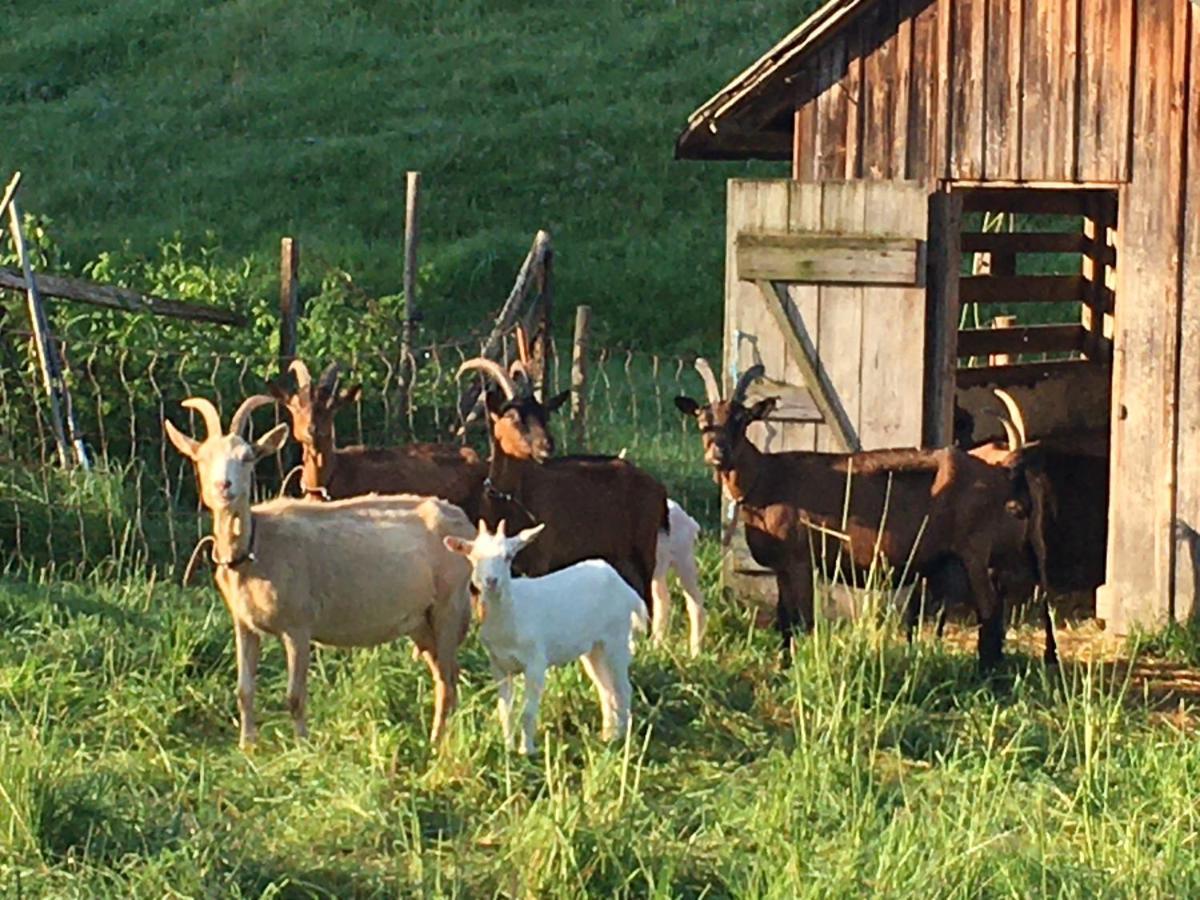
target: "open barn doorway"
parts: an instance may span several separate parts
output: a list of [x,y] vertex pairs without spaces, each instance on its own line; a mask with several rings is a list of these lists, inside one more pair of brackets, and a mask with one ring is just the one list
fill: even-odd
[[1117,191],[1108,189],[952,188],[955,233],[948,237],[947,293],[957,297],[953,327],[953,440],[964,447],[1007,437],[998,415],[1006,410],[995,392],[998,387],[1014,398],[1023,418],[1027,439],[1043,443],[1056,500],[1047,529],[1048,575],[1053,592],[1094,609],[1095,591],[1105,582],[1111,433],[1113,333],[1117,311],[1116,283],[1118,206]]

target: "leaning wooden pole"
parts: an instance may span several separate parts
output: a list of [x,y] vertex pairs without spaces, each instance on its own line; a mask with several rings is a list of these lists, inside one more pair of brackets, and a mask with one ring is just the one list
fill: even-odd
[[[57,350],[54,345],[23,235],[15,196],[9,199],[8,210],[11,237],[19,259],[25,282],[25,288],[33,333],[44,387],[47,395],[51,427],[60,464],[65,468],[71,465],[71,446],[78,463],[85,469],[89,467],[86,451],[75,424]],[[64,428],[64,408],[70,431]]]
[[299,307],[299,243],[291,237],[282,237],[281,242],[280,271],[280,336],[278,358],[279,373],[284,374],[297,355]]
[[6,187],[2,198],[0,198],[0,221],[7,212],[10,204],[15,197],[20,185],[22,174],[20,171],[16,171]]

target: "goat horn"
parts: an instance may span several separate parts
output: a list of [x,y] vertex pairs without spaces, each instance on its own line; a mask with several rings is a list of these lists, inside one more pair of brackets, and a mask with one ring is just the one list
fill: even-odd
[[231,435],[241,435],[253,411],[263,406],[272,404],[276,401],[268,395],[261,394],[251,396],[245,399],[238,408],[231,419],[229,431]]
[[720,402],[720,390],[714,374],[707,360],[702,357],[698,357],[694,364],[704,383],[705,388],[708,401],[710,405],[715,404]]
[[299,359],[294,359],[289,365],[288,370],[294,374],[298,390],[302,390],[311,384],[311,375],[305,363]]
[[755,364],[741,374],[730,399],[731,402],[742,403],[745,398],[745,394],[751,383],[760,379],[765,375],[765,367],[761,364]]
[[519,360],[523,365],[528,366],[530,359],[528,341],[528,337],[523,325],[517,325],[515,331]]
[[181,406],[194,410],[200,414],[205,423],[208,437],[215,437],[223,434],[219,414],[215,406],[208,399],[200,397],[190,397],[181,402]]
[[993,392],[1002,402],[1007,410],[1012,423],[1019,434],[1020,443],[1012,448],[1019,449],[1027,443],[1027,433],[1025,423],[1021,412],[1014,398],[1006,390],[996,387]]
[[332,394],[336,388],[340,375],[340,365],[336,362],[331,362],[323,371],[318,380],[317,389],[318,393],[323,393],[327,395]]
[[1009,450],[1019,450],[1023,445],[1018,431],[1013,422],[1006,416],[994,414],[1003,427],[1006,434]]
[[498,363],[483,357],[478,357],[465,361],[461,364],[456,374],[456,378],[461,377],[464,372],[475,370],[481,371],[488,375],[499,385],[506,395],[506,399],[510,401],[516,399],[517,389],[511,377]]
[[525,393],[532,393],[532,387],[533,379],[528,367],[524,360],[519,359],[513,361],[510,365],[509,370],[509,374],[514,382],[524,389]]

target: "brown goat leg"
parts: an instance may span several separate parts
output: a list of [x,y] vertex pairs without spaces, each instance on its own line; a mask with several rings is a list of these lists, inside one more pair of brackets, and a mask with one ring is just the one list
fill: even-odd
[[1046,666],[1058,666],[1059,660],[1053,626],[1053,620],[1047,592],[1043,589],[1040,593],[1040,602],[1045,635],[1045,643],[1043,661]]
[[980,669],[985,672],[992,670],[1002,662],[1005,627],[1005,614],[1004,603],[994,590],[986,566],[968,567],[968,576],[971,586],[979,621],[979,639],[978,652]]
[[784,572],[778,572],[776,576],[777,584],[776,627],[781,641],[780,654],[780,666],[785,669],[791,666],[793,625],[792,622],[792,607],[794,602],[791,595],[793,590],[788,575]]

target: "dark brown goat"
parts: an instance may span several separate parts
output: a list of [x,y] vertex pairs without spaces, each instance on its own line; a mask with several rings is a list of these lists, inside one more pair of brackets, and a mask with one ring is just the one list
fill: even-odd
[[292,434],[303,449],[301,486],[306,496],[327,499],[341,499],[373,492],[388,494],[410,493],[441,498],[461,507],[472,522],[478,518],[481,492],[487,468],[473,449],[455,445],[419,443],[394,448],[336,447],[334,420],[337,410],[356,401],[361,394],[361,384],[338,391],[338,365],[330,364],[314,385],[305,364],[298,360],[292,363],[287,374],[268,385],[273,396],[287,408],[292,420]]
[[1010,472],[977,460],[957,449],[872,451],[849,454],[803,452],[763,453],[745,436],[748,425],[767,416],[778,401],[770,397],[748,407],[742,404],[747,387],[764,373],[759,365],[742,374],[729,400],[721,401],[715,378],[705,360],[697,360],[709,399],[705,406],[688,397],[675,398],[679,410],[698,419],[706,462],[715,468],[720,481],[739,507],[749,549],[756,562],[776,572],[779,596],[777,618],[786,663],[796,627],[808,632],[814,624],[814,564],[829,575],[841,559],[865,571],[881,558],[895,571],[924,576],[939,571],[949,562],[960,562],[980,623],[979,654],[981,668],[991,668],[1001,661],[1005,620],[1003,602],[993,587],[989,569],[1002,565],[1011,545],[1013,485]]
[[525,548],[515,559],[515,570],[530,576],[541,575],[592,557],[607,560],[641,595],[650,609],[658,532],[667,529],[668,514],[666,489],[654,478],[622,458],[569,456],[552,458],[554,443],[546,428],[546,415],[566,400],[570,393],[561,394],[542,404],[527,389],[521,390],[510,374],[493,361],[477,358],[463,363],[458,375],[475,369],[488,375],[504,394],[489,393],[488,408],[493,448],[481,504],[481,517],[493,528],[502,520],[507,520],[509,533],[541,522],[548,526],[538,541]]

